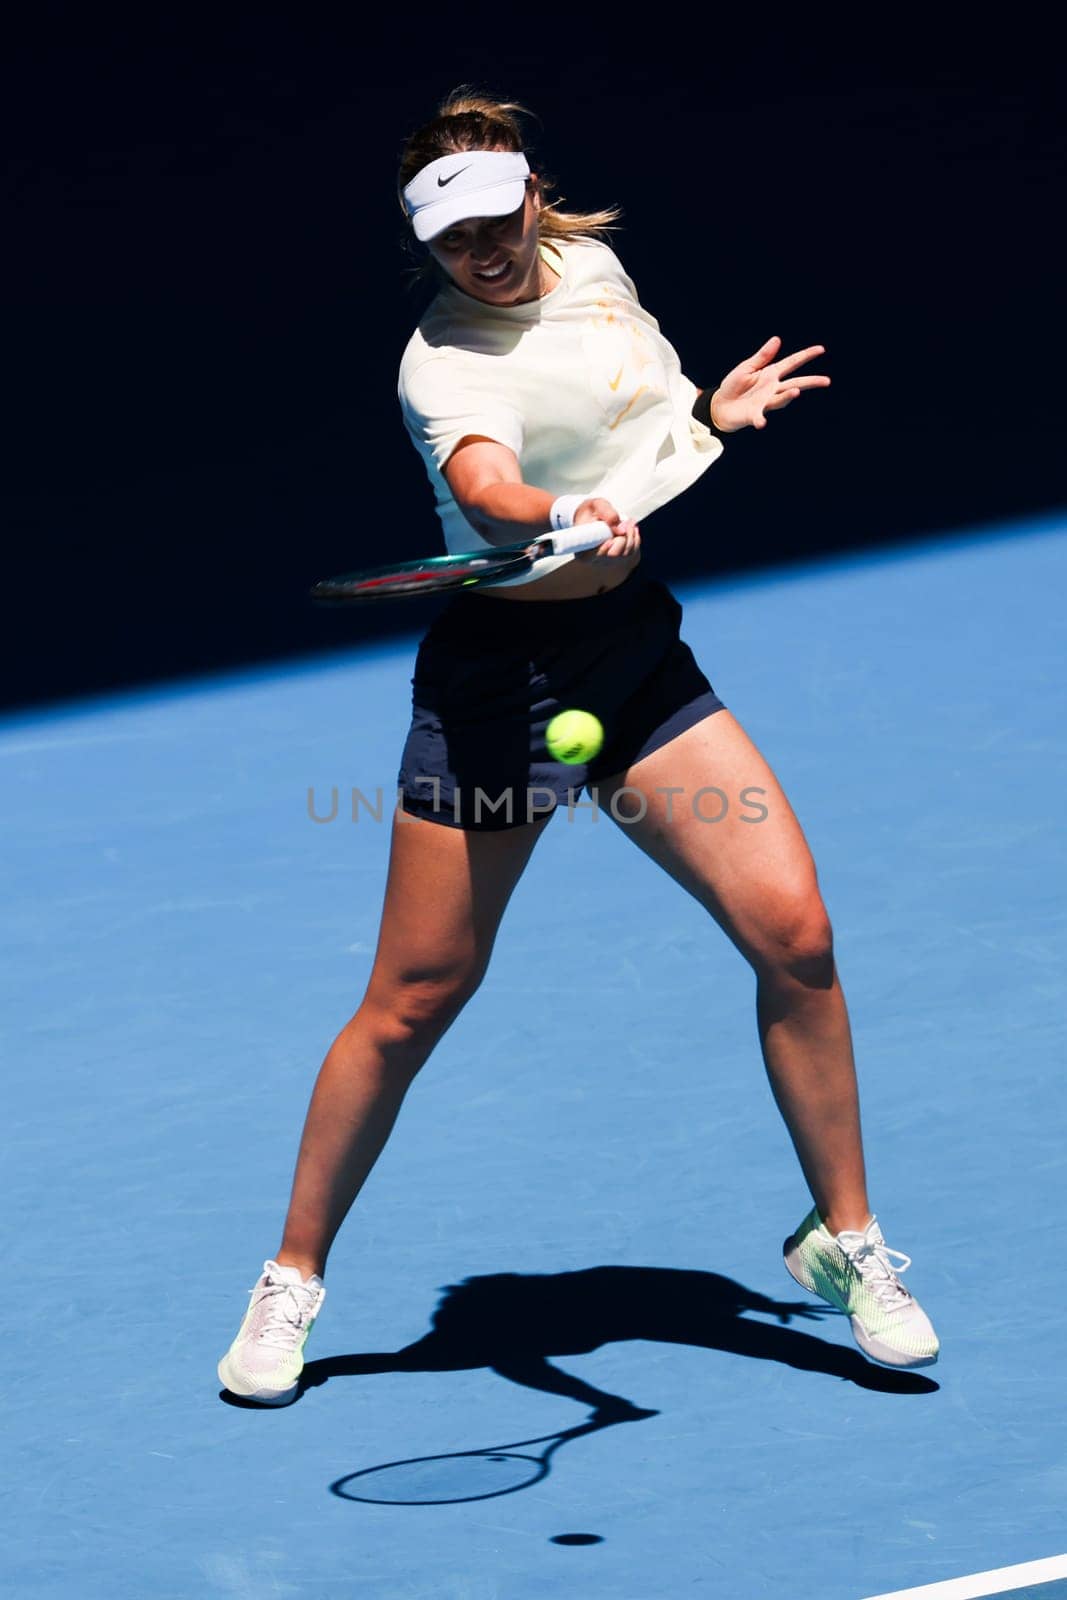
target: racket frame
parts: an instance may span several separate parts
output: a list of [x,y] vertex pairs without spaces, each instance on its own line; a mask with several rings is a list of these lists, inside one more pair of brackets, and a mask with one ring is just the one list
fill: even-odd
[[513,544],[450,554],[339,575],[316,583],[310,591],[311,598],[322,605],[343,605],[365,601],[441,593],[465,587],[488,585],[529,571],[540,558],[563,555],[572,555],[599,547],[613,532],[604,522],[589,522]]

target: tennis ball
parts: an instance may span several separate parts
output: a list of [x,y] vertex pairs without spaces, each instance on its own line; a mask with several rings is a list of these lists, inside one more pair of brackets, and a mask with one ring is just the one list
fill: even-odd
[[555,759],[566,764],[583,764],[592,760],[601,749],[604,737],[604,730],[599,720],[593,714],[583,710],[569,709],[558,713],[548,724],[545,737],[547,749]]

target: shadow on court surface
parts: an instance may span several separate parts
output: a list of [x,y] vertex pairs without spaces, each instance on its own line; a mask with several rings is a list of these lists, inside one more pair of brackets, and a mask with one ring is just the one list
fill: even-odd
[[[625,1398],[605,1392],[554,1365],[549,1358],[586,1354],[608,1343],[636,1340],[689,1345],[783,1364],[887,1394],[913,1395],[937,1392],[939,1386],[925,1375],[876,1367],[854,1349],[831,1343],[787,1325],[796,1318],[817,1322],[840,1313],[810,1303],[777,1301],[712,1272],[646,1267],[604,1266],[549,1275],[496,1274],[471,1278],[445,1289],[428,1334],[396,1352],[339,1355],[307,1363],[300,1393],[338,1378],[402,1372],[442,1372],[487,1368],[519,1385],[576,1401],[593,1412],[588,1422],[545,1438],[362,1469],[332,1483],[331,1490],[344,1498],[403,1504],[446,1503],[491,1497],[530,1486],[548,1474],[550,1457],[562,1443],[604,1428],[656,1415]],[[536,1443],[550,1446],[538,1456],[513,1453]],[[747,1313],[776,1318],[774,1323],[748,1320]]]

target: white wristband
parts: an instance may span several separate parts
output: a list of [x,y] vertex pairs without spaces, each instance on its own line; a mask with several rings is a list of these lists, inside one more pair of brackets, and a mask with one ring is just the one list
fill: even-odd
[[574,516],[579,506],[589,497],[581,494],[566,494],[558,497],[554,500],[549,513],[550,527],[555,531],[560,531],[572,527]]

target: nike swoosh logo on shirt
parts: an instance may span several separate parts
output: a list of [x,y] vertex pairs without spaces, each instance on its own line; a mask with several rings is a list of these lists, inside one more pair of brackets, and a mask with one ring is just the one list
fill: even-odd
[[617,390],[621,381],[624,369],[621,366],[614,380],[609,380],[609,387],[613,392]]
[[469,170],[469,166],[465,166],[464,168],[458,169],[446,177],[438,176],[437,183],[439,187],[443,187],[450,183],[456,177],[467,170]]

